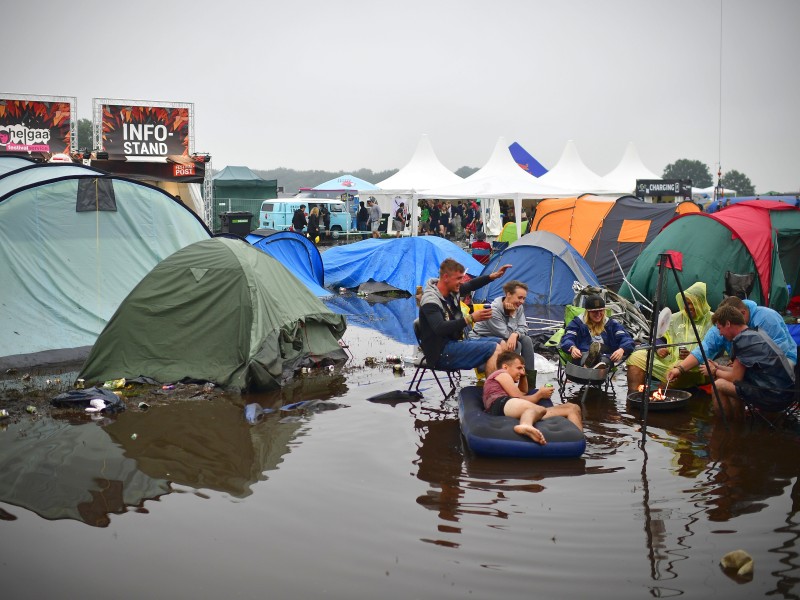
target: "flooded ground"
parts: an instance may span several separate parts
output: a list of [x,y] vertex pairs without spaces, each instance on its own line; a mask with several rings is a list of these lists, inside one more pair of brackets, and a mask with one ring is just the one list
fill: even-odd
[[[461,439],[455,398],[444,401],[434,381],[426,379],[422,402],[391,405],[369,402],[371,396],[407,386],[413,372],[397,374],[381,361],[387,354],[410,355],[414,349],[402,327],[394,334],[393,315],[404,315],[407,308],[388,304],[368,315],[352,316],[345,338],[354,357],[343,369],[303,377],[279,393],[243,397],[186,390],[149,397],[150,410],[137,410],[135,399],[126,412],[96,420],[76,411],[20,412],[25,395],[12,402],[15,413],[0,424],[0,569],[3,597],[338,598],[643,598],[685,596],[691,598],[799,598],[798,434],[791,422],[773,431],[761,423],[724,427],[710,416],[708,397],[694,397],[684,410],[649,414],[645,445],[638,412],[625,403],[624,372],[615,379],[616,397],[590,391],[583,404],[587,449],[583,458],[564,460],[494,460],[473,457]],[[753,579],[738,580],[719,568],[720,557],[741,547],[756,560]],[[559,401],[580,399],[579,388],[570,387]],[[472,384],[474,375],[465,371],[461,385]],[[74,372],[60,374],[65,386]],[[319,401],[292,407],[301,400]]]

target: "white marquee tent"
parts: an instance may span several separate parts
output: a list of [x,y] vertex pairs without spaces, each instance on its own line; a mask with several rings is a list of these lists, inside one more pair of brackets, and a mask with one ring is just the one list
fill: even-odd
[[566,144],[561,156],[556,165],[546,173],[539,177],[539,181],[543,184],[568,189],[578,190],[579,194],[588,193],[599,195],[609,194],[613,192],[607,189],[604,179],[588,168],[583,162],[573,141],[569,140]]
[[629,142],[624,153],[622,158],[617,166],[610,172],[602,178],[605,188],[611,192],[618,194],[635,194],[637,179],[661,179],[661,177],[653,172],[644,165],[633,142]]
[[[549,197],[567,197],[576,195],[576,190],[546,184],[521,168],[512,157],[505,139],[500,136],[489,159],[483,167],[459,183],[427,189],[417,194],[417,198],[457,199],[461,198],[498,199],[510,199],[514,201],[518,230],[521,230],[521,204],[523,199],[533,199]],[[482,202],[482,210],[486,211],[486,206]],[[485,213],[483,218],[486,223]]]

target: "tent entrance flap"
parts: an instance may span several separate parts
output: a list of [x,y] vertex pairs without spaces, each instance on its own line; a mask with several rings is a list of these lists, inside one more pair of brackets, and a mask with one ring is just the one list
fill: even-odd
[[76,203],[76,212],[117,211],[116,199],[113,184],[113,180],[104,178],[89,178],[87,179],[79,179],[78,183]]

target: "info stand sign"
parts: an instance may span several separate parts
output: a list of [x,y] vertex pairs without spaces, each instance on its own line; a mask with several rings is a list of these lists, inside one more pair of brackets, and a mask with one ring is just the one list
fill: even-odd
[[676,179],[636,179],[636,196],[642,199],[649,197],[657,197],[655,198],[668,197],[682,198],[685,200],[691,200],[692,181],[687,179],[682,180]]

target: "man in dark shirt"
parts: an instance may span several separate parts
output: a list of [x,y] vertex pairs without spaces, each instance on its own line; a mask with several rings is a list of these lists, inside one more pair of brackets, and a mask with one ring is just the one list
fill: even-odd
[[292,220],[292,226],[295,231],[300,232],[307,226],[307,222],[305,212],[306,205],[302,204],[296,211],[295,209]]
[[712,315],[712,321],[724,338],[732,343],[731,364],[725,367],[711,360],[700,368],[713,377],[724,410],[735,417],[743,417],[745,404],[767,412],[778,412],[787,408],[794,399],[794,373],[791,364],[772,339],[761,331],[748,328],[743,314],[732,305],[723,305]]
[[491,373],[497,369],[497,356],[503,351],[510,349],[508,342],[499,338],[487,337],[476,339],[464,339],[464,329],[475,322],[489,320],[493,314],[490,307],[465,314],[461,308],[460,295],[469,293],[502,276],[511,265],[505,265],[490,275],[481,276],[464,283],[465,267],[449,257],[440,264],[439,279],[430,279],[424,288],[420,302],[420,344],[428,364],[441,370],[460,370],[485,367],[484,372]]

